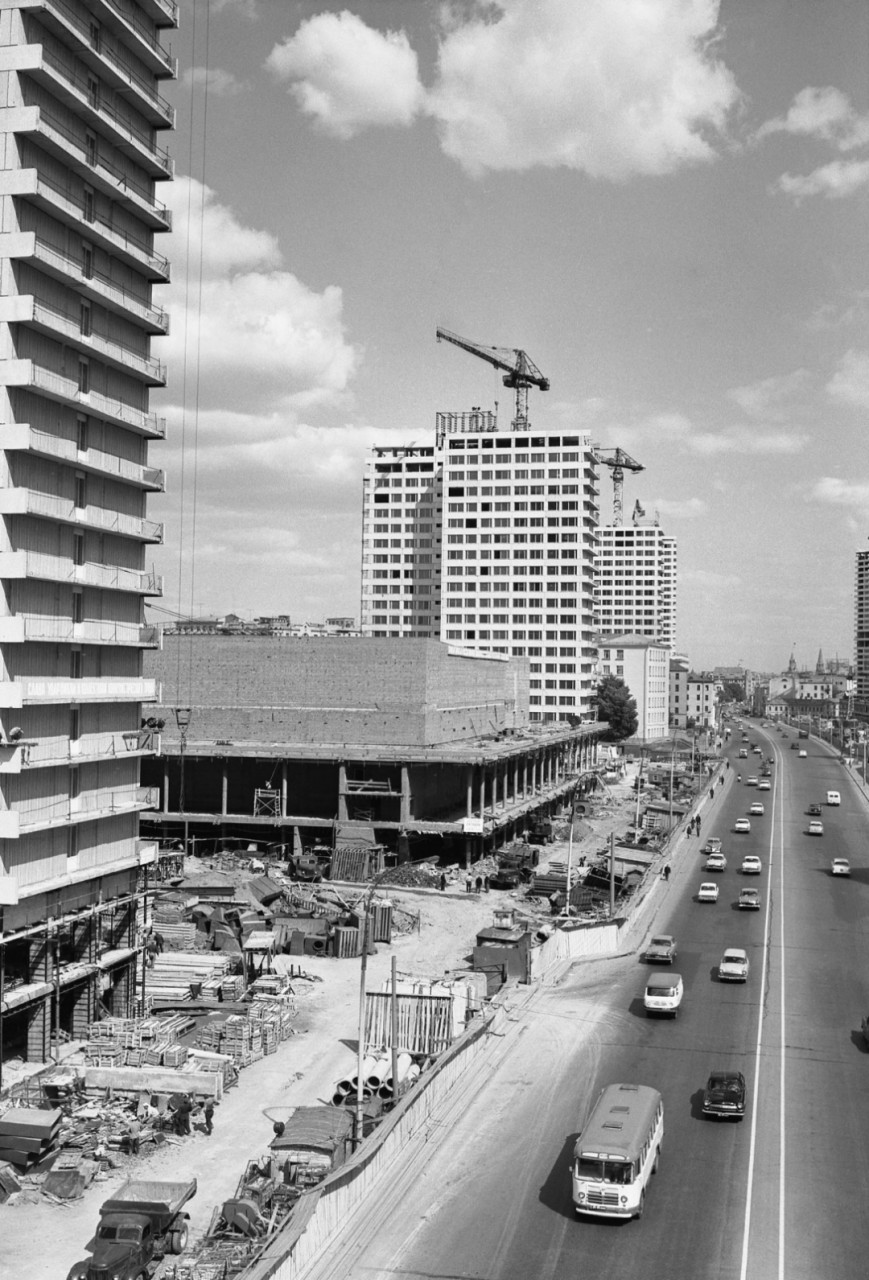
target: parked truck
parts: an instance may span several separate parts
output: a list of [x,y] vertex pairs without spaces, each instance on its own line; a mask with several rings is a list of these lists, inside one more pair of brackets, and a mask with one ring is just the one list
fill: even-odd
[[187,1245],[189,1216],[183,1208],[196,1193],[198,1183],[193,1179],[185,1182],[129,1180],[122,1185],[115,1195],[102,1204],[91,1257],[76,1264],[69,1272],[68,1280],[141,1280],[152,1275],[156,1265],[167,1254],[181,1254]]

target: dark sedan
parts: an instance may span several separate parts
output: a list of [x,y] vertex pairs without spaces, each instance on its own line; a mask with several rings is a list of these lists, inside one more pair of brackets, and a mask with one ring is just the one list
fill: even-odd
[[745,1114],[746,1100],[746,1084],[742,1073],[734,1071],[718,1071],[711,1074],[704,1092],[702,1110],[704,1115],[720,1118],[743,1118]]
[[809,804],[807,811],[808,816],[813,817],[820,817],[822,814],[822,807],[818,804]]

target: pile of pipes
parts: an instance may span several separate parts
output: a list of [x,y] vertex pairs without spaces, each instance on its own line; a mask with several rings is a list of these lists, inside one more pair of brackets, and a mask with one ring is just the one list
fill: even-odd
[[[414,1062],[409,1053],[398,1053],[397,1058],[397,1076],[393,1075],[392,1055],[367,1055],[362,1062],[362,1095],[364,1100],[376,1098],[391,1100],[413,1086],[420,1074],[420,1066]],[[332,1104],[336,1106],[353,1106],[357,1102],[360,1077],[358,1071],[354,1076],[338,1081],[332,1096]]]

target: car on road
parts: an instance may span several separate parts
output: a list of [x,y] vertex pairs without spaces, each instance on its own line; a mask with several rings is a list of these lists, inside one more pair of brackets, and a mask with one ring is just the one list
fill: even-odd
[[710,854],[722,852],[722,840],[718,837],[711,836],[706,841],[701,852],[708,855]]
[[758,791],[771,791],[771,784],[768,778],[761,778],[758,784]]
[[720,1118],[743,1118],[745,1114],[746,1100],[746,1085],[742,1072],[723,1070],[711,1072],[704,1093],[702,1107],[703,1114]]
[[798,752],[798,758],[807,758],[807,751],[804,749],[800,749]]
[[733,830],[737,833],[749,833],[751,829],[750,819],[742,817],[743,818],[738,818],[734,824]]
[[755,801],[750,805],[749,814],[752,816],[763,816],[765,812],[763,803],[759,801]]
[[820,804],[814,803],[809,805],[806,812],[809,817],[820,817],[822,814],[822,808]]
[[752,855],[748,855],[743,858],[740,869],[743,874],[761,874],[762,868],[761,860],[758,856]]
[[644,993],[644,1007],[648,1016],[656,1015],[676,1017],[684,995],[684,983],[680,974],[673,972],[667,975],[658,973],[649,976],[646,981]]
[[758,787],[758,777],[754,775],[751,775],[746,778],[745,786],[749,786]]
[[791,750],[799,750],[797,742],[791,742],[790,747]]
[[809,822],[807,831],[809,835],[822,836],[824,832],[823,822],[818,819],[814,819]]
[[740,910],[760,910],[761,904],[761,896],[758,890],[754,889],[743,889],[740,893],[737,905]]
[[748,755],[747,748],[743,747],[739,749],[738,758],[743,759],[747,759]]
[[713,882],[703,882],[700,886],[697,897],[698,901],[703,902],[717,902],[719,895],[719,886]]
[[672,964],[677,956],[677,950],[675,938],[671,935],[659,935],[652,938],[647,948],[645,955],[646,961],[652,963],[659,963]]
[[723,853],[716,853],[709,855],[703,868],[708,871],[722,871],[726,870],[727,862]]
[[747,981],[749,970],[749,960],[747,954],[744,950],[736,948],[727,948],[724,953],[718,967],[718,973],[719,981],[730,981],[743,982]]
[[844,858],[836,858],[832,860],[831,869],[832,876],[844,876],[849,877],[851,873],[850,864],[848,860]]

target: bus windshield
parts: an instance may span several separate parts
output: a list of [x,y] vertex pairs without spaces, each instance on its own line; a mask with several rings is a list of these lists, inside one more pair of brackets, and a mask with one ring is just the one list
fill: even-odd
[[580,1156],[577,1161],[577,1167],[576,1172],[578,1177],[599,1180],[623,1185],[631,1183],[634,1179],[634,1169],[633,1164],[629,1162]]

